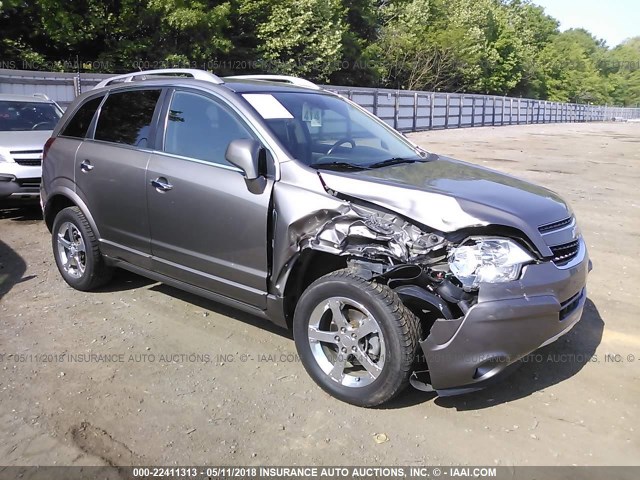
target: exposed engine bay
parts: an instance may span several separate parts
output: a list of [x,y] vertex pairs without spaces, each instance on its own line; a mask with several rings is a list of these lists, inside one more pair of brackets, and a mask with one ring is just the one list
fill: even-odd
[[[347,264],[366,279],[385,283],[395,290],[414,312],[430,323],[441,317],[449,319],[463,315],[477,298],[477,294],[466,292],[451,274],[447,261],[448,248],[454,245],[441,234],[425,232],[397,215],[346,202],[338,212],[322,211],[313,216],[316,221],[324,216],[324,221],[314,230],[306,234],[298,243],[300,250],[311,249],[349,258]],[[309,219],[303,221],[308,224]]]

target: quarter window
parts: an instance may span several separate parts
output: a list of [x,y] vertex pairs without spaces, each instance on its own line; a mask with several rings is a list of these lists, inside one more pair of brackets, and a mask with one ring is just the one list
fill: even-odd
[[145,148],[149,146],[149,137],[153,116],[161,91],[157,90],[136,90],[124,92],[110,93],[101,109],[96,129],[95,139],[110,142]]
[[79,138],[85,138],[89,127],[98,108],[104,97],[105,96],[99,96],[88,101],[81,106],[64,128],[61,134],[63,136]]
[[173,97],[168,115],[164,150],[169,153],[222,165],[230,165],[225,158],[226,149],[231,141],[235,139],[250,139],[254,137],[236,115],[219,103],[207,97],[187,92],[177,91]]

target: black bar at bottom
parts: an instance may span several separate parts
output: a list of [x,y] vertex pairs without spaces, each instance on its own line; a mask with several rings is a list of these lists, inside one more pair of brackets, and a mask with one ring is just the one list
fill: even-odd
[[420,466],[414,465],[389,467],[371,466],[348,467],[332,466],[319,467],[311,466],[177,466],[88,467],[72,466],[14,466],[0,467],[0,480],[24,479],[29,480],[90,480],[168,479],[301,479],[348,479],[357,478],[380,479],[435,479],[466,478],[508,480],[602,480],[635,480],[640,478],[640,466],[596,467],[507,467],[485,466]]

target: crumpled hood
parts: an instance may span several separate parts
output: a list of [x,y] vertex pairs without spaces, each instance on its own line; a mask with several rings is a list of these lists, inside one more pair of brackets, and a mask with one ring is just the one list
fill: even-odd
[[559,196],[547,189],[492,170],[451,159],[432,155],[432,161],[406,164],[355,172],[335,172],[323,171],[319,174],[327,187],[338,192],[374,203],[403,215],[431,228],[450,233],[463,228],[493,224],[513,227],[523,231],[536,244],[543,242],[536,227],[567,218],[572,212]]

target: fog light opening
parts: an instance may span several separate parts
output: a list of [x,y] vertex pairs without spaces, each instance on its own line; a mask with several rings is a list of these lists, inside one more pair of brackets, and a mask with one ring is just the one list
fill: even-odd
[[508,365],[509,361],[508,357],[504,356],[499,356],[490,359],[486,361],[480,366],[476,370],[473,376],[474,381],[475,380],[490,376],[496,373],[500,370]]

